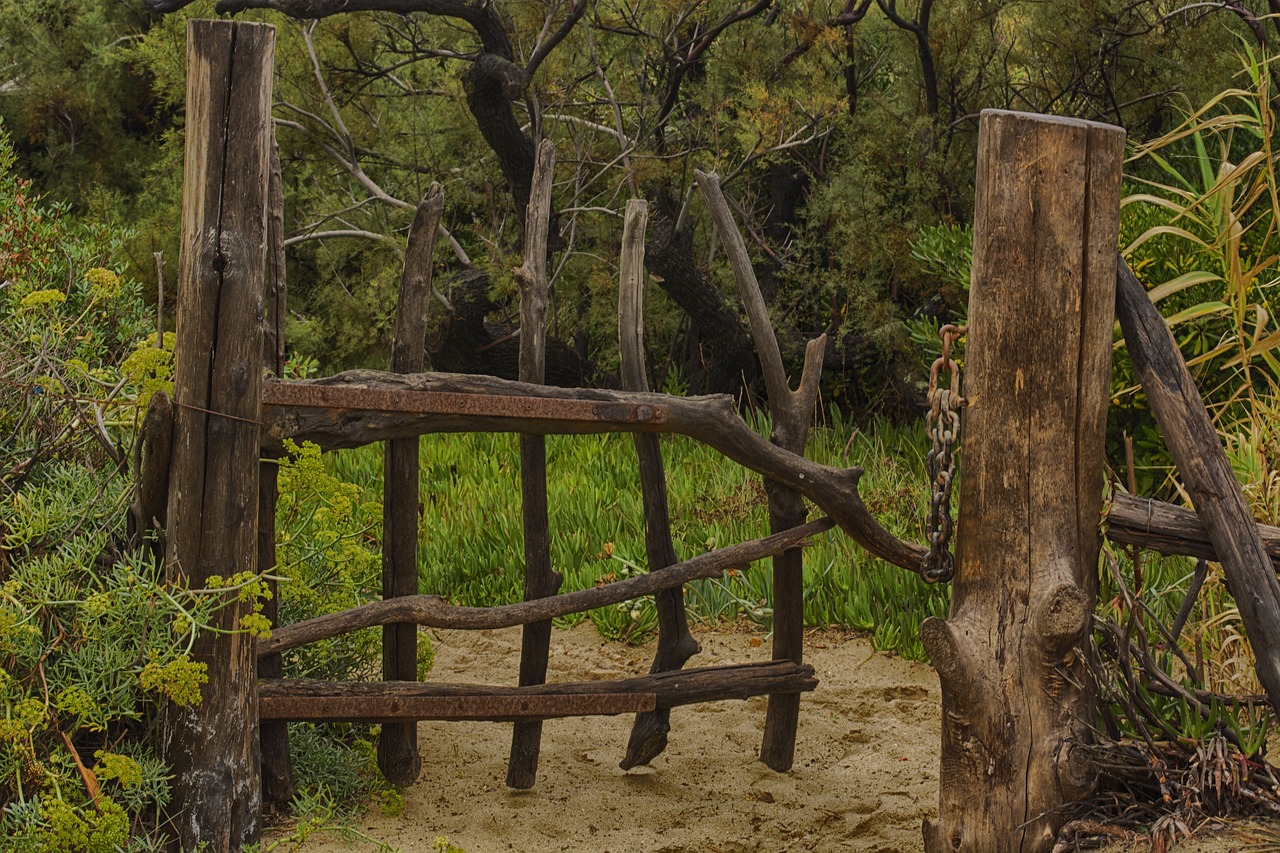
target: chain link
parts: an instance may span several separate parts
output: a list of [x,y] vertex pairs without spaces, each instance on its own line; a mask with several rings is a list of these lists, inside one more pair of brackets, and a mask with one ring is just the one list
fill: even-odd
[[[930,509],[927,527],[928,551],[922,561],[921,574],[930,583],[950,580],[954,573],[954,558],[950,550],[950,540],[953,530],[950,499],[955,472],[955,450],[959,440],[960,420],[959,411],[967,402],[959,393],[959,367],[951,357],[951,347],[954,341],[965,334],[966,329],[949,323],[939,330],[943,354],[931,366],[928,396],[928,431],[932,446],[925,461],[931,489]],[[947,374],[947,387],[939,387],[940,374],[945,370]]]

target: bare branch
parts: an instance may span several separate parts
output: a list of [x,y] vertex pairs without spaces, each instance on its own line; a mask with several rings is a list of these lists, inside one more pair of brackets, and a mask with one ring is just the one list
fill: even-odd
[[387,243],[396,249],[398,253],[403,254],[399,241],[385,234],[359,229],[337,229],[331,230],[309,232],[291,236],[283,241],[286,247],[310,241],[338,238],[353,238]]
[[527,80],[531,80],[540,65],[550,53],[569,33],[586,11],[587,4],[586,0],[577,0],[566,19],[551,37],[537,46],[526,64],[524,71]]

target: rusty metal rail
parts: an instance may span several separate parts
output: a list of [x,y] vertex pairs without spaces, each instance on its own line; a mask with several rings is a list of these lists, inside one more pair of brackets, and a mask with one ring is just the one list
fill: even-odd
[[600,694],[556,695],[424,696],[387,695],[383,696],[260,696],[259,719],[319,722],[358,721],[367,722],[403,722],[425,720],[460,721],[498,721],[539,720],[577,716],[602,716],[653,711],[656,707],[656,695],[652,693],[604,693]]
[[660,424],[666,422],[669,413],[665,406],[604,401],[551,399],[538,397],[405,389],[387,389],[268,381],[263,388],[262,403],[264,408],[274,406],[454,416],[503,418],[523,420],[573,421],[633,424]]

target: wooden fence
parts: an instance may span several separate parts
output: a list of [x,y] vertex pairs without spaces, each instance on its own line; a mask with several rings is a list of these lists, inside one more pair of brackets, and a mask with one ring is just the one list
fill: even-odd
[[[621,766],[646,763],[665,748],[671,708],[697,702],[769,695],[761,759],[780,772],[792,765],[800,694],[817,687],[812,667],[803,664],[801,546],[834,525],[881,558],[918,573],[926,549],[888,534],[867,511],[856,490],[861,470],[830,468],[802,457],[826,341],[810,341],[797,391],[791,389],[748,256],[714,174],[696,176],[734,271],[762,365],[775,432],[761,439],[724,396],[682,398],[648,392],[643,359],[643,201],[628,203],[622,240],[620,314],[621,392],[542,386],[553,151],[540,146],[520,268],[521,381],[421,372],[435,237],[443,205],[439,187],[426,193],[409,233],[389,372],[359,370],[317,380],[281,381],[284,313],[283,200],[270,120],[273,28],[255,23],[194,21],[189,25],[187,139],[171,460],[160,440],[146,444],[147,482],[168,470],[167,502],[141,511],[167,524],[167,574],[173,580],[201,587],[210,575],[268,572],[275,562],[275,466],[259,459],[279,454],[282,440],[313,441],[326,451],[385,441],[383,601],[276,629],[264,642],[237,631],[242,605],[230,598],[195,650],[211,679],[199,706],[168,710],[165,728],[181,845],[233,851],[257,836],[261,799],[287,800],[293,793],[285,720],[381,721],[378,763],[390,780],[408,785],[421,769],[414,725],[424,719],[514,721],[508,785],[524,789],[535,782],[542,719],[631,712],[637,715]],[[1093,776],[1083,752],[1093,693],[1072,679],[1094,600],[1102,488],[1102,446],[1111,342],[1122,130],[1101,124],[991,111],[983,115],[967,377],[966,458],[951,617],[924,625],[925,644],[942,680],[944,711],[939,816],[925,826],[927,850],[1046,850],[1059,824],[1058,807],[1088,792]],[[525,601],[489,608],[463,608],[418,592],[418,444],[422,434],[460,431],[519,432],[525,541]],[[548,552],[545,435],[632,432],[641,472],[649,575],[562,595]],[[680,561],[671,543],[658,433],[690,435],[766,478],[771,535]],[[698,648],[686,622],[681,585],[768,556],[775,558],[774,648],[769,663],[684,670]],[[659,616],[658,648],[650,673],[616,681],[545,684],[551,618],[654,594]],[[518,686],[417,683],[417,627],[489,628],[524,625]],[[1223,554],[1230,536],[1252,536],[1251,559],[1280,562],[1280,531],[1246,524],[1205,527],[1192,512],[1119,495],[1106,510],[1112,539],[1178,553]],[[282,679],[281,653],[304,644],[375,624],[383,627],[383,678],[378,684]],[[1245,616],[1262,667],[1275,661],[1263,614]],[[1269,564],[1263,575],[1270,608],[1280,596]],[[805,498],[828,517],[808,522]]]

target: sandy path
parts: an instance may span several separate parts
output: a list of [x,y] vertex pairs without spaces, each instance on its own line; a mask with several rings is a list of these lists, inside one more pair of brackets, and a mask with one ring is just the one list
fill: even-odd
[[[776,775],[757,760],[766,700],[730,701],[675,709],[669,748],[650,767],[623,773],[618,767],[632,717],[579,718],[546,722],[536,788],[515,793],[504,786],[511,725],[487,723],[421,723],[419,733],[425,768],[418,783],[405,790],[405,812],[393,819],[371,812],[357,824],[361,830],[408,853],[431,850],[433,837],[444,835],[469,853],[580,851],[584,853],[731,853],[792,851],[878,853],[922,850],[920,821],[936,809],[940,692],[932,668],[874,651],[864,638],[817,632],[806,640],[807,659],[815,666],[821,685],[803,701],[794,769]],[[519,658],[519,629],[439,634],[434,680],[514,684]],[[550,680],[613,678],[647,672],[653,646],[634,647],[602,640],[589,625],[553,633]],[[697,631],[704,652],[692,661],[698,666],[768,659],[768,645],[757,632],[711,633]],[[1245,834],[1179,846],[1188,853],[1237,850]],[[370,846],[319,838],[304,845],[310,853],[367,850]]]

